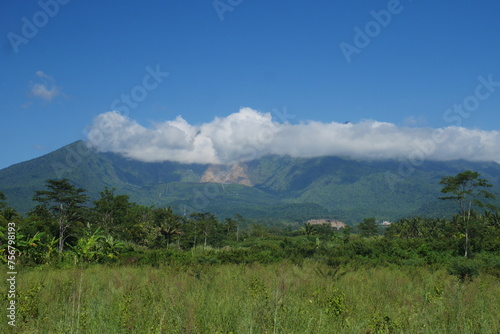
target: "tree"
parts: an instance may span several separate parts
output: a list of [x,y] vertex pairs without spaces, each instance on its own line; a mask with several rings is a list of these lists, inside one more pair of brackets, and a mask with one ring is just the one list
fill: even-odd
[[481,235],[483,243],[483,248],[488,250],[493,251],[500,249],[500,212],[498,211],[494,212],[486,211],[484,216],[485,220],[484,232]]
[[348,225],[341,229],[341,234],[344,245],[345,244],[349,242],[351,233],[352,233],[353,227],[352,227]]
[[84,204],[88,201],[88,197],[84,194],[85,190],[81,188],[77,188],[70,183],[68,179],[55,180],[55,179],[46,180],[46,186],[47,190],[36,191],[33,200],[38,202],[48,210],[50,211],[57,222],[59,231],[59,252],[63,251],[65,241],[69,234],[70,229],[74,224],[83,220],[83,217],[85,208]]
[[375,218],[366,218],[362,220],[364,221],[360,223],[359,222],[358,226],[360,233],[363,237],[369,237],[377,235],[378,231],[378,227],[377,227]]
[[6,195],[2,192],[0,190],[0,214],[6,221],[10,221],[14,218],[19,217],[19,214],[12,208],[8,207],[6,203],[5,203],[7,199]]
[[301,229],[304,234],[309,238],[312,235],[316,233],[316,228],[313,224],[309,223],[305,223],[303,228]]
[[93,212],[95,221],[108,233],[116,234],[123,236],[126,226],[130,220],[130,215],[133,204],[129,200],[129,195],[114,195],[115,188],[111,189],[105,187],[104,191],[100,193],[101,197],[100,199],[94,202],[94,208]]
[[241,214],[237,214],[235,215],[236,225],[236,241],[239,241],[239,235],[240,227],[244,225],[245,221],[245,219]]
[[171,241],[174,236],[179,236],[182,232],[180,231],[181,223],[181,217],[173,213],[171,206],[166,209],[158,209],[154,210],[154,216],[155,222],[159,229],[160,234],[166,239],[167,243],[167,249],[168,249]]
[[4,193],[0,191],[0,210],[2,210],[6,205],[7,204],[3,202],[5,202],[7,198],[5,194]]
[[207,238],[211,231],[216,230],[217,225],[217,221],[216,216],[208,212],[203,213],[193,213],[189,216],[194,220],[195,226],[194,247],[196,247],[197,227],[200,226],[204,237],[204,247],[208,246],[207,245]]
[[5,207],[1,213],[5,220],[9,222],[17,220],[22,217],[20,215],[15,209],[14,209],[10,207]]
[[17,222],[21,219],[21,215],[14,209],[13,208],[8,206],[5,202],[7,199],[6,195],[2,192],[0,190],[0,217],[7,222],[11,222],[15,221]]
[[475,207],[482,208],[486,206],[491,207],[491,205],[485,204],[479,198],[490,199],[494,198],[494,195],[482,188],[493,187],[487,180],[481,178],[479,173],[468,170],[453,176],[442,177],[440,182],[443,186],[441,192],[445,194],[450,194],[449,196],[439,197],[443,200],[453,200],[457,202],[460,208],[459,219],[462,225],[461,228],[465,233],[464,256],[468,256],[470,240],[469,239],[470,235],[469,232],[470,230],[471,216]]
[[45,232],[47,236],[51,236],[57,239],[59,234],[58,227],[54,218],[52,214],[45,206],[41,205],[36,205],[28,214],[27,218],[25,219],[23,228],[25,232],[29,235],[33,235],[37,232]]
[[235,234],[237,233],[238,225],[237,221],[231,218],[225,218],[225,229],[227,232],[226,236],[229,240],[229,238],[231,234]]
[[150,246],[156,242],[158,235],[157,227],[155,227],[154,216],[152,208],[133,203],[130,211],[128,220],[123,232],[123,237],[141,245]]

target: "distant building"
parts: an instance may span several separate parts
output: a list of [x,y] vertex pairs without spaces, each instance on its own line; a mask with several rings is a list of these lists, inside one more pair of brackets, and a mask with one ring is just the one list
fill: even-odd
[[388,221],[384,221],[378,225],[382,226],[390,226],[392,223]]
[[340,221],[331,219],[311,219],[313,220],[309,220],[306,222],[312,225],[322,225],[326,224],[331,226],[332,227],[337,229],[338,230],[347,226],[346,224]]

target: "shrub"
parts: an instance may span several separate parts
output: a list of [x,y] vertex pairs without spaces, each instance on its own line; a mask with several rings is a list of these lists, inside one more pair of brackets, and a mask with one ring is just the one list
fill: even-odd
[[480,264],[476,261],[471,259],[463,258],[453,260],[448,269],[449,274],[457,276],[462,282],[469,280],[473,280],[474,277],[478,276],[480,267]]
[[481,263],[481,272],[482,272],[495,276],[495,277],[500,279],[500,256],[495,254],[483,253],[481,253],[476,255],[474,259],[480,263]]

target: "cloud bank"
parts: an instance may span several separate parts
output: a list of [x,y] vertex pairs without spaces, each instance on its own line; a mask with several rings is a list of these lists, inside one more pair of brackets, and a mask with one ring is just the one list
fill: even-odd
[[148,162],[173,161],[184,163],[226,164],[250,160],[270,154],[288,155],[295,157],[341,156],[362,159],[405,159],[417,165],[425,160],[447,160],[464,159],[474,161],[495,161],[500,163],[500,131],[485,131],[452,126],[438,129],[401,127],[388,123],[369,120],[358,123],[324,123],[312,121],[298,124],[281,123],[274,121],[272,115],[243,107],[239,112],[199,125],[191,125],[179,115],[176,119],[144,127],[133,120],[113,111],[98,115],[87,133],[88,141],[100,151],[111,151],[132,159]]

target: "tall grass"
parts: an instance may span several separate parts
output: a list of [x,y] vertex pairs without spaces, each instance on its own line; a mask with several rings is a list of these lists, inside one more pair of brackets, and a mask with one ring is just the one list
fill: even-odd
[[[262,265],[209,265],[141,267],[126,266],[112,267],[97,265],[84,268],[58,269],[33,269],[18,273],[18,322],[14,330],[7,325],[6,316],[0,324],[0,332],[37,333],[294,333],[500,333],[500,285],[497,278],[484,274],[471,281],[462,281],[443,270],[433,271],[418,267],[398,268],[386,267],[336,270],[320,263],[306,260],[300,265],[289,263]],[[0,288],[7,291],[5,280]]]

